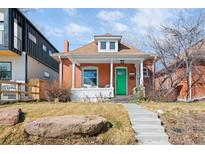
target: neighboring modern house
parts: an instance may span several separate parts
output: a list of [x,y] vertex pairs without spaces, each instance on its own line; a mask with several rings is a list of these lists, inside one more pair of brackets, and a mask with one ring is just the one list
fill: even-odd
[[87,99],[95,100],[99,98],[111,98],[117,95],[131,95],[135,87],[140,85],[145,87],[145,93],[148,97],[153,94],[153,69],[153,65],[154,55],[150,53],[143,52],[131,46],[125,44],[121,42],[122,36],[118,35],[104,34],[106,35],[95,35],[93,41],[79,48],[69,52],[69,42],[67,41],[64,42],[64,52],[51,55],[57,60],[60,61],[59,76],[60,84],[69,88],[71,88],[72,99],[82,100]]
[[9,80],[22,82],[26,82],[31,79],[36,78],[44,80],[58,80],[59,65],[57,61],[53,59],[50,55],[53,53],[58,53],[57,49],[53,46],[35,26],[17,9],[9,8],[10,9],[2,8],[0,10],[0,80]]

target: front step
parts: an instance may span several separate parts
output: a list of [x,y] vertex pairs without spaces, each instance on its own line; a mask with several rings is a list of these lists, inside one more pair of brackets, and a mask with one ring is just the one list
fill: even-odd
[[131,119],[131,121],[137,119],[146,119],[150,118],[155,119],[159,119],[157,114],[148,114],[150,115],[144,114],[131,114],[133,115],[129,115]]
[[154,141],[150,142],[144,142],[141,144],[148,145],[169,145],[171,144],[167,141],[153,142]]
[[134,123],[136,123],[136,125],[161,125],[162,124],[161,120],[154,118],[156,119],[150,118],[139,118],[141,119],[137,118],[135,120],[135,118],[131,121]]
[[161,133],[165,133],[165,131],[163,127],[155,127],[157,128],[149,127],[145,128],[141,127],[142,128],[137,127],[133,127],[133,129],[137,131],[138,133],[143,132],[148,133],[152,132]]
[[148,142],[167,142],[168,140],[168,136],[164,133],[165,134],[159,133],[147,133],[145,134],[136,134],[135,136],[139,141]]

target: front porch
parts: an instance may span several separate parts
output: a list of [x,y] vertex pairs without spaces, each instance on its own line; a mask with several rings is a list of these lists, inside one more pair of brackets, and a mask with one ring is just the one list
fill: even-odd
[[[111,99],[118,95],[131,95],[135,87],[140,85],[143,86],[144,80],[143,82],[144,77],[143,68],[143,59],[129,58],[130,59],[123,58],[125,59],[106,60],[104,59],[92,60],[76,60],[76,59],[71,62],[71,76],[72,74],[71,81],[71,99],[73,100],[86,101],[84,100],[97,101],[107,99]],[[63,78],[62,73],[60,73],[60,82],[62,85]],[[61,61],[60,68],[63,69],[63,65]]]

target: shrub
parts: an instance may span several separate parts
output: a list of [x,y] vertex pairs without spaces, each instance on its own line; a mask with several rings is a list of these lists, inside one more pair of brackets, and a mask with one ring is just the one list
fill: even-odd
[[71,100],[70,95],[71,97],[70,89],[68,89],[68,88],[64,86],[60,86],[58,82],[56,81],[52,82],[48,82],[47,85],[46,83],[45,94],[47,101],[62,102],[67,102]]
[[139,87],[135,87],[133,91],[133,101],[135,102],[137,102],[135,101],[140,102],[145,100],[145,87],[143,86],[137,86]]

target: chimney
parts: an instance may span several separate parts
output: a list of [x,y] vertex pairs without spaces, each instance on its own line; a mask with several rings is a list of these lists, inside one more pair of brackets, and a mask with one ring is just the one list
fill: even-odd
[[64,40],[64,52],[69,52],[69,41],[68,40]]

